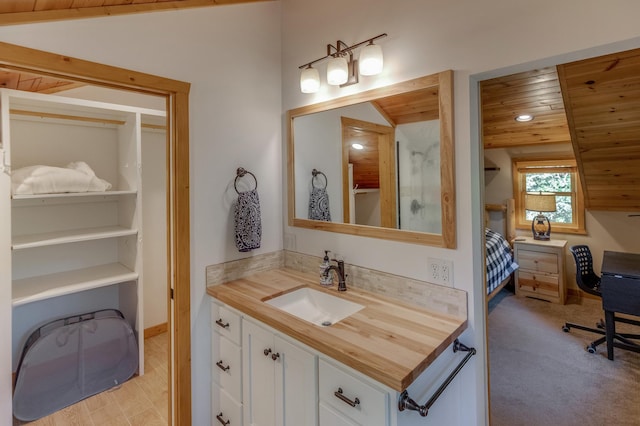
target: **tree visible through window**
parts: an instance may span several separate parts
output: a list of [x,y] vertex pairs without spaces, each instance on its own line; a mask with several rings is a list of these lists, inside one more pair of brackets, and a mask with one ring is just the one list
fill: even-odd
[[582,193],[574,159],[566,159],[542,160],[531,160],[517,159],[513,161],[514,195],[516,210],[516,227],[523,229],[530,228],[532,219],[540,212],[529,211],[524,208],[525,193],[551,193],[556,195],[556,211],[543,213],[550,220],[552,227],[552,232],[579,233],[585,233],[584,224],[584,210]]
[[[526,192],[533,192],[554,193],[556,196],[556,211],[544,213],[551,222],[570,224],[573,222],[572,181],[572,174],[567,172],[543,173],[534,172],[532,173],[525,173],[526,185]],[[539,213],[526,210],[526,219],[530,221]]]

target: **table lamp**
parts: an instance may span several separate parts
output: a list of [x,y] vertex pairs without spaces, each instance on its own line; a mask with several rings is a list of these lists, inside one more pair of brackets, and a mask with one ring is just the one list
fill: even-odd
[[556,199],[555,194],[539,192],[540,193],[527,193],[525,197],[525,209],[529,211],[535,211],[539,214],[532,220],[532,226],[533,238],[537,240],[549,240],[551,227],[549,219],[541,213],[546,212],[556,212]]

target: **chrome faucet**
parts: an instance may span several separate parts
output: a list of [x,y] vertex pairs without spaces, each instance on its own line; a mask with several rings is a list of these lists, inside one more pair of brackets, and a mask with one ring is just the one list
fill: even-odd
[[338,284],[338,291],[347,291],[346,282],[346,277],[344,265],[344,261],[342,260],[332,259],[332,261],[336,261],[337,265],[332,265],[326,268],[324,272],[324,277],[328,276],[331,272],[331,269],[335,271],[337,275],[339,283]]

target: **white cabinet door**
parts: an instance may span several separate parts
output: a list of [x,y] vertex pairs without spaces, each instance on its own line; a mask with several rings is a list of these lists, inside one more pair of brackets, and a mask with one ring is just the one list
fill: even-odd
[[273,332],[249,321],[243,321],[242,329],[243,339],[243,401],[245,424],[249,426],[317,426],[317,387],[316,356],[280,337]]
[[291,343],[276,336],[275,341],[276,354],[280,354],[276,361],[275,393],[276,397],[276,424],[284,426],[315,426],[317,422],[317,388],[316,359],[314,355]]
[[272,333],[248,321],[243,321],[242,331],[243,343],[243,403],[245,426],[276,426],[275,419],[275,395],[274,384],[275,362],[272,358],[276,352],[274,352],[274,337]]

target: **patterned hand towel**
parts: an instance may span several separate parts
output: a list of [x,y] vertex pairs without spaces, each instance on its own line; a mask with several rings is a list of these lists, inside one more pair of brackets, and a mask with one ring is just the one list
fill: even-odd
[[310,195],[309,204],[308,218],[312,220],[331,221],[331,218],[329,204],[329,199],[328,194],[325,188],[319,188],[313,187]]
[[261,222],[260,205],[257,190],[254,189],[249,191],[239,193],[237,201],[235,205],[235,212],[234,216],[235,222],[235,238],[236,246],[240,252],[247,252],[254,249],[260,248],[261,240]]

